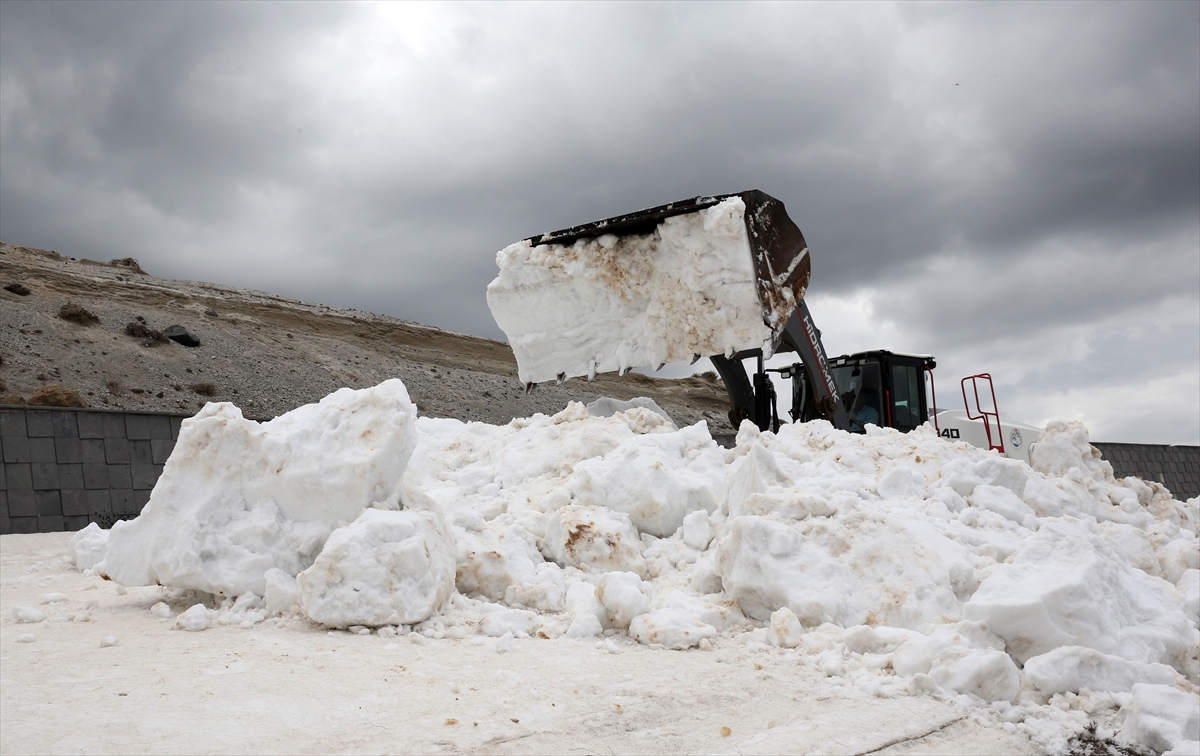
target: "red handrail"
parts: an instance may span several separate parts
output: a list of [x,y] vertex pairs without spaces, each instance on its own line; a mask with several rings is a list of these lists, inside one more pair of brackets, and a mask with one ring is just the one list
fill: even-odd
[[[1003,454],[1005,451],[997,404],[991,377],[987,372],[963,378],[961,386],[963,394],[964,404],[968,418],[972,420],[983,420],[988,443],[990,450],[996,450]],[[977,380],[986,380],[988,389],[991,393],[992,407],[990,411],[983,409],[980,402]],[[975,407],[978,412],[978,416],[972,414],[971,404],[968,398],[966,387],[968,381],[971,381],[975,402]],[[994,443],[989,417],[995,418],[996,432],[996,439],[999,443]]]

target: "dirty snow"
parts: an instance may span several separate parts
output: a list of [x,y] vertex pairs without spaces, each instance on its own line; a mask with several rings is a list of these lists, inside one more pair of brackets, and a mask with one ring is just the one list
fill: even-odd
[[[773,332],[764,322],[744,219],[745,205],[740,197],[732,197],[700,212],[666,218],[652,233],[640,236],[605,236],[579,240],[566,247],[556,244],[533,246],[526,240],[509,246],[497,253],[498,274],[487,288],[488,305],[516,355],[520,380],[528,384],[554,380],[561,374],[568,378],[666,363],[772,345]],[[547,315],[554,319],[554,330],[546,330]]]
[[[1104,737],[1163,752],[1195,741],[1200,642],[1195,615],[1199,501],[1178,502],[1161,486],[1136,479],[1115,480],[1078,423],[1050,423],[1034,455],[1034,466],[938,437],[927,427],[906,435],[872,427],[866,436],[843,433],[822,422],[785,426],[775,435],[744,424],[733,449],[718,448],[702,425],[677,429],[651,408],[634,406],[600,417],[580,405],[498,426],[414,417],[402,386],[347,392],[277,421],[296,460],[341,459],[320,469],[345,476],[345,487],[285,485],[275,497],[262,481],[263,428],[216,404],[189,422],[143,517],[111,532],[107,554],[93,571],[137,587],[137,622],[196,632],[198,640],[237,627],[281,650],[321,628],[341,628],[330,654],[361,634],[432,654],[450,669],[462,662],[509,704],[491,704],[490,712],[540,705],[539,690],[573,685],[612,713],[669,689],[684,709],[693,699],[724,712],[704,691],[771,698],[787,718],[737,727],[733,740],[706,740],[715,722],[706,718],[693,740],[619,741],[625,750],[790,751],[842,731],[858,733],[871,748],[941,737],[992,738],[990,752],[1060,752],[1088,726]],[[34,627],[41,650],[49,630],[66,638],[97,612],[74,608],[80,590],[47,584],[23,598],[5,585],[5,634]],[[277,517],[278,533],[308,522],[324,527],[307,538],[265,537],[261,521],[243,515],[255,510],[309,515]],[[462,750],[493,750],[508,739],[490,722],[492,741],[448,730],[443,738]],[[531,676],[516,658],[571,666],[570,681]],[[73,566],[99,539],[95,531],[81,531],[62,559]],[[565,725],[539,720],[538,748],[553,750]],[[639,727],[683,722],[660,702]],[[757,674],[735,693],[728,670],[743,663]],[[189,512],[177,537],[154,510]],[[633,655],[628,679],[608,679],[615,659]],[[387,653],[360,657],[377,676],[391,664]],[[42,610],[31,607],[52,588],[67,598]],[[578,711],[571,727],[598,726],[604,717]],[[122,643],[104,653],[126,653],[132,630],[121,629]],[[522,683],[503,684],[504,669],[520,671]],[[15,653],[4,645],[7,689]],[[841,702],[831,710],[813,704],[824,695]],[[380,441],[364,450],[361,428]],[[400,695],[434,695],[408,687]]]

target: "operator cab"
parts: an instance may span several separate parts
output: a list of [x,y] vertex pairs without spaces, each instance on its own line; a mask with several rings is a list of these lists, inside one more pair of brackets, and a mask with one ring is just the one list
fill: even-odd
[[[867,424],[893,428],[907,433],[921,425],[931,417],[925,389],[925,373],[937,367],[934,358],[928,355],[901,354],[883,350],[877,350],[836,357],[828,361],[829,371],[849,418],[849,431],[863,434]],[[789,413],[793,422],[806,422],[819,417],[807,375],[800,362],[774,371],[792,380],[792,408]]]

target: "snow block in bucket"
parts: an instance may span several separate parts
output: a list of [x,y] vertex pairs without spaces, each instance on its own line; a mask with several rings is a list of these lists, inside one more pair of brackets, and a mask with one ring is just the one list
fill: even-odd
[[497,253],[498,274],[487,289],[488,304],[499,326],[505,331],[518,362],[520,379],[527,384],[660,364],[760,348],[773,353],[787,321],[805,293],[811,273],[806,241],[779,201],[756,189],[735,194],[699,197],[524,239]]

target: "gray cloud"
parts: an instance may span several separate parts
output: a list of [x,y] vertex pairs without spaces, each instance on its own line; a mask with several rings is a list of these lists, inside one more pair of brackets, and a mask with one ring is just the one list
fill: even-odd
[[[500,247],[525,236],[696,194],[760,188],[784,200],[814,250],[814,292],[846,300],[873,291],[868,322],[964,371],[976,357],[1004,366],[1021,407],[1072,388],[1100,397],[1115,380],[1132,390],[1166,371],[1186,379],[1162,404],[1184,402],[1186,413],[1119,421],[1120,410],[1088,409],[1088,420],[1132,440],[1200,440],[1200,366],[1200,329],[1186,315],[1200,310],[1200,43],[1200,5],[1183,3],[878,5],[676,4],[419,6],[322,4],[34,3],[0,2],[0,237],[96,259],[132,255],[157,274],[216,280],[390,314],[500,339],[482,296]],[[1089,344],[1056,369],[1043,357],[1055,341]],[[1155,328],[1162,301],[1177,302],[1171,328]],[[1113,352],[1129,356],[1113,374]]]

